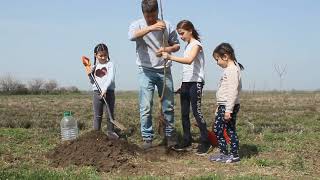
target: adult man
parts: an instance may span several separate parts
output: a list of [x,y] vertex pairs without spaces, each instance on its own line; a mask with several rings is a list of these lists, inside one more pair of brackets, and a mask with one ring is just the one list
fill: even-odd
[[[173,83],[170,69],[171,65],[171,62],[167,62],[165,67],[165,60],[161,56],[161,52],[167,52],[169,53],[178,51],[180,48],[179,43],[175,29],[166,21],[161,21],[158,17],[158,5],[157,0],[142,0],[141,7],[144,18],[135,21],[130,25],[128,35],[130,40],[136,42],[136,46],[137,58],[136,62],[139,68],[139,72],[138,76],[140,88],[139,95],[140,116],[141,128],[141,133],[144,141],[143,148],[146,149],[152,147],[152,141],[154,134],[152,123],[152,116],[153,96],[156,85],[160,97],[161,95],[164,83],[165,82],[166,87],[162,103],[162,107],[165,121],[165,133],[168,147],[175,145],[174,128],[174,106]],[[164,67],[167,71],[165,79],[164,78]]]

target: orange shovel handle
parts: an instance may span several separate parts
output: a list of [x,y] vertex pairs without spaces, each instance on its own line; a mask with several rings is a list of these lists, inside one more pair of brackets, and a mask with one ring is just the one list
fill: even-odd
[[88,74],[92,73],[91,72],[91,66],[90,59],[88,57],[84,56],[81,57],[82,62],[85,67],[87,75]]
[[81,57],[84,67],[85,66],[91,66],[90,59],[88,57],[84,56]]

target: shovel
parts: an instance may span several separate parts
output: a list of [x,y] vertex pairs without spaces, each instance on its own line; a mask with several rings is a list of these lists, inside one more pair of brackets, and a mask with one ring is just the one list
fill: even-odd
[[[216,136],[215,133],[207,129],[208,137],[209,140],[212,145],[216,147],[217,145],[218,147],[218,141]],[[227,144],[230,144],[230,138],[227,133],[226,129],[224,127],[223,134],[223,135],[226,140]],[[197,123],[193,123],[194,126],[198,127],[198,124]]]
[[[102,91],[94,76],[91,71],[91,66],[90,59],[84,56],[81,57],[84,67],[85,65],[86,72],[94,82],[96,86],[100,93],[101,95]],[[102,97],[105,104],[106,105],[107,113],[109,117],[109,121],[121,130],[123,131],[126,130],[125,126],[123,125],[119,122],[114,120],[111,114],[111,112],[108,104],[104,96]]]

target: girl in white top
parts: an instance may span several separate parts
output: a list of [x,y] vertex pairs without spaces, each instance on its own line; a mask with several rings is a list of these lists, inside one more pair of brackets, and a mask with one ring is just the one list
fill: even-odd
[[[104,97],[106,100],[110,109],[111,115],[114,119],[115,94],[115,71],[113,63],[110,61],[108,49],[106,45],[101,43],[97,45],[94,49],[94,65],[92,69],[92,72],[96,80],[102,91],[101,94],[91,78],[91,80],[93,91],[93,105],[94,115],[93,128],[98,131],[101,130],[101,125],[104,109],[105,104],[102,98]],[[119,136],[114,132],[114,126],[108,118],[107,125],[107,129],[106,133],[109,139],[118,139]]]
[[183,74],[180,97],[181,103],[182,124],[183,128],[183,142],[175,147],[176,150],[182,150],[187,148],[191,146],[192,138],[190,130],[190,120],[189,116],[190,108],[190,103],[191,105],[193,114],[197,122],[198,126],[200,130],[201,138],[200,136],[201,142],[196,153],[198,155],[205,155],[211,149],[211,145],[208,139],[208,135],[207,131],[206,122],[203,117],[201,110],[201,103],[202,91],[204,83],[204,64],[205,66],[203,48],[198,33],[195,29],[193,24],[187,20],[181,20],[177,25],[177,31],[181,39],[187,43],[184,53],[184,57],[179,57],[171,55],[165,52],[162,53],[163,58],[178,62],[183,64]]

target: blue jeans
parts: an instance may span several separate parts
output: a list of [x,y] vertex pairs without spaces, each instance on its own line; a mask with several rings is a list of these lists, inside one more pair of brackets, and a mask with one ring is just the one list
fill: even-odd
[[[155,87],[156,86],[158,90],[159,97],[161,96],[163,87],[164,77],[163,69],[155,69],[139,67],[139,71],[138,76],[140,88],[139,93],[139,102],[141,130],[141,135],[142,133],[143,140],[152,140],[154,135],[154,131],[152,125],[152,116],[153,98]],[[166,87],[162,103],[162,109],[166,123],[165,128],[165,136],[170,137],[174,130],[174,97],[173,82],[171,72],[169,67],[166,74],[165,84],[166,82]]]

